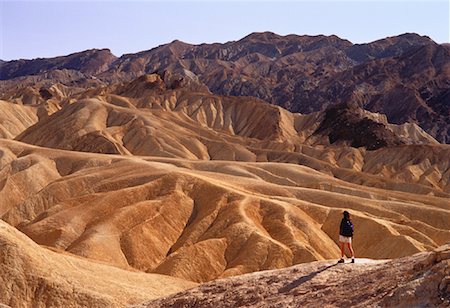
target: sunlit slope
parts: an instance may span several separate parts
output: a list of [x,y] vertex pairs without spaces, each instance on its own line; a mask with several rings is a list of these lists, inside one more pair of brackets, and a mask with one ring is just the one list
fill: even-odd
[[138,303],[173,293],[195,286],[194,283],[170,277],[122,270],[105,264],[91,261],[64,253],[60,253],[41,247],[11,226],[0,220],[0,284],[0,302],[15,307],[122,307],[126,305]]
[[38,120],[37,109],[32,107],[19,105],[4,101],[0,100],[0,138],[13,139],[23,131],[30,126],[34,125]]

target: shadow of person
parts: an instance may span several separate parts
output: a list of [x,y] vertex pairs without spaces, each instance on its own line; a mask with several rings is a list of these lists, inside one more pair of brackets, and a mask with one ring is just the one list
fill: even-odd
[[294,281],[283,287],[278,290],[279,293],[286,293],[304,283],[312,279],[317,275],[339,264],[335,263],[324,267],[317,271],[313,272]]

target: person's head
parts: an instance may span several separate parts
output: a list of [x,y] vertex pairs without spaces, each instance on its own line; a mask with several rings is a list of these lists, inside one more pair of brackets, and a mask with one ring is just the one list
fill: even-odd
[[348,211],[344,211],[343,214],[344,218],[346,219],[350,219],[350,213]]

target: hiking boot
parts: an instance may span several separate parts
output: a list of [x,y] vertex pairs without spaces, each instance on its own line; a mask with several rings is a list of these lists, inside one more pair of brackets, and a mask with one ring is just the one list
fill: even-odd
[[344,259],[341,259],[337,262],[340,263],[344,263]]

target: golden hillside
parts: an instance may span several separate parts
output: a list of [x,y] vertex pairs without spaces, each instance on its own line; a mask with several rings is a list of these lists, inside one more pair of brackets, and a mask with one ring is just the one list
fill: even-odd
[[[39,244],[50,246],[89,258],[103,261],[125,269],[132,267],[139,270],[170,275],[198,282],[265,269],[280,268],[299,263],[338,257],[337,232],[342,210],[347,208],[352,212],[356,226],[355,245],[358,257],[383,258],[394,258],[432,249],[447,242],[450,237],[450,215],[449,194],[443,190],[419,184],[413,178],[400,181],[383,182],[384,175],[373,175],[345,168],[334,169],[345,181],[305,166],[283,163],[209,161],[80,153],[40,148],[13,141],[0,142],[2,152],[0,177],[2,182],[0,214],[3,220],[16,227]],[[380,173],[365,157],[367,169]],[[371,186],[356,184],[369,181]],[[434,158],[427,153],[428,162]]]
[[170,277],[154,274],[126,271],[101,263],[89,261],[83,258],[53,251],[39,246],[14,228],[0,220],[0,244],[2,248],[0,252],[0,302],[15,307],[122,307],[163,296],[195,286],[194,283]]

